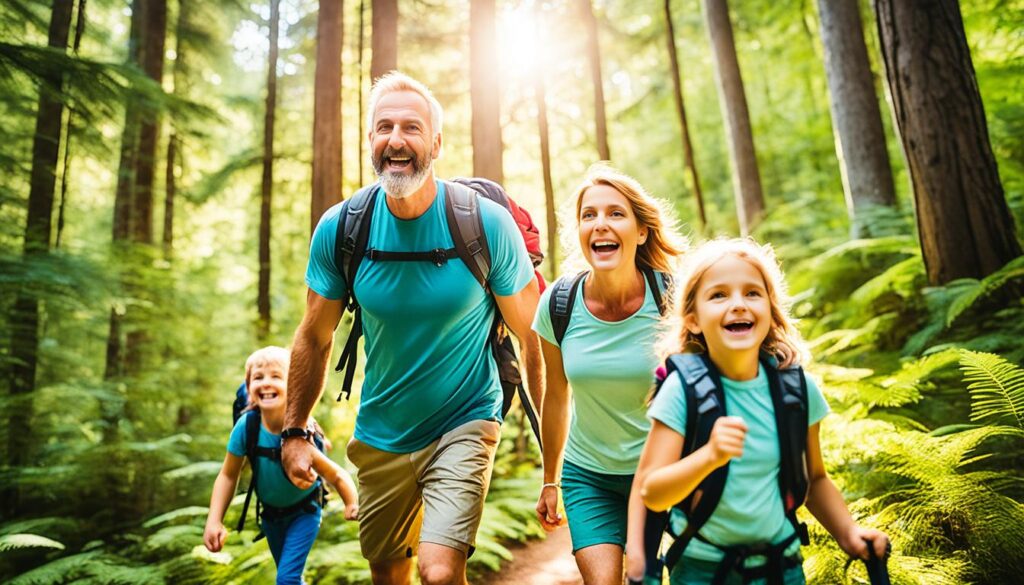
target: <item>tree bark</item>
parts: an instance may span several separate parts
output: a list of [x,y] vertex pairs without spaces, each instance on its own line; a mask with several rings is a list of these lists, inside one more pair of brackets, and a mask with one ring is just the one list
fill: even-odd
[[[128,241],[131,230],[132,214],[132,195],[134,190],[136,158],[138,148],[140,112],[134,100],[128,99],[125,105],[125,119],[122,135],[118,176],[116,188],[112,229],[112,239],[116,242]],[[143,0],[132,0],[128,49],[129,64],[141,66],[141,47]]]
[[[158,111],[145,112],[139,131],[138,153],[136,157],[135,178],[132,201],[132,223],[131,238],[135,243],[153,244],[153,189],[155,174],[156,154],[160,128],[160,115]],[[143,21],[143,31],[142,66],[144,73],[158,84],[162,82],[166,36],[167,6],[166,0],[149,0],[144,2]]]
[[673,95],[678,116],[680,121],[681,135],[684,157],[684,162],[690,174],[700,223],[702,229],[706,228],[706,217],[702,192],[697,169],[694,159],[693,150],[685,109],[682,84],[675,41],[675,32],[671,9],[671,0],[664,0],[664,10],[667,28],[667,44],[674,90]]
[[357,185],[362,186],[363,181],[365,158],[365,147],[366,143],[364,131],[364,60],[365,30],[364,22],[365,12],[365,0],[360,0],[359,10],[358,31],[357,47],[358,73],[358,131],[357,135],[358,153],[358,178]]
[[535,77],[534,95],[536,100],[538,127],[545,196],[546,220],[547,227],[546,231],[548,248],[547,257],[548,276],[552,282],[557,276],[558,229],[553,189],[547,112],[545,79],[539,70]]
[[343,0],[319,0],[314,101],[312,181],[310,231],[311,235],[323,213],[342,199],[342,94]]
[[[62,129],[63,107],[59,94],[63,89],[63,75],[56,73],[40,84],[35,133],[33,141],[24,243],[24,260],[49,254],[51,245],[52,223],[57,168]],[[11,331],[10,349],[11,365],[9,379],[10,399],[7,416],[7,465],[18,468],[30,461],[30,452],[34,444],[31,422],[33,408],[32,397],[35,387],[38,362],[38,341],[40,314],[40,302],[26,283],[18,293],[10,319]],[[48,45],[66,53],[74,2],[70,0],[54,0],[48,32]],[[5,509],[12,514],[18,506],[19,489],[13,488],[4,494]]]
[[278,46],[280,11],[280,0],[270,0],[270,8],[269,51],[265,113],[263,155],[263,167],[261,187],[261,203],[259,237],[259,269],[257,306],[258,310],[257,333],[260,340],[265,342],[269,336],[271,320],[270,293],[270,275],[271,263],[270,252],[271,230],[271,211],[273,180],[273,158],[275,111],[276,106]]
[[397,0],[372,0],[372,21],[371,58],[371,82],[375,82],[380,77],[390,71],[397,69],[398,48],[397,41],[399,10]]
[[720,91],[720,105],[728,130],[729,145],[733,161],[732,174],[737,213],[741,233],[746,236],[759,223],[764,211],[764,200],[746,98],[738,61],[728,7],[726,0],[704,0],[705,18],[714,56],[716,76]]
[[[168,139],[166,161],[163,239],[163,250],[165,259],[170,260],[173,256],[175,202],[177,190],[177,179],[176,170],[178,166],[178,159],[181,155],[180,140],[176,126],[172,118],[170,125],[170,135]],[[173,92],[176,96],[187,97],[188,92],[186,86],[187,75],[185,57],[188,48],[182,39],[187,30],[190,7],[188,0],[178,0],[178,9],[175,38],[175,57],[172,67]]]
[[595,134],[599,159],[607,161],[611,160],[606,121],[601,64],[600,46],[596,19],[594,15],[591,0],[578,0],[578,10],[585,30],[586,40],[586,53],[592,81],[594,94]]
[[870,212],[872,208],[880,206],[893,207],[896,203],[894,182],[886,148],[886,142],[867,50],[864,39],[858,0],[818,0],[823,46],[836,148],[853,237],[869,237],[873,234]]
[[470,74],[472,117],[473,175],[503,183],[502,142],[502,132],[500,120],[500,84],[497,54],[497,35],[495,17],[495,0],[472,0],[470,8]]
[[882,52],[897,124],[912,179],[921,249],[929,282],[935,286],[962,277],[980,278],[992,273],[1022,253],[1002,187],[990,143],[984,111],[958,3],[954,0],[922,0],[915,2],[875,1]]

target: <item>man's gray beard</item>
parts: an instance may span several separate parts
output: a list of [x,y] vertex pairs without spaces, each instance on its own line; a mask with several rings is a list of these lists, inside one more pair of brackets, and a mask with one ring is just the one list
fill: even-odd
[[379,174],[380,182],[384,190],[387,195],[396,199],[403,199],[415,193],[425,182],[432,167],[432,162],[410,175],[406,175],[399,173],[392,173],[384,172]]

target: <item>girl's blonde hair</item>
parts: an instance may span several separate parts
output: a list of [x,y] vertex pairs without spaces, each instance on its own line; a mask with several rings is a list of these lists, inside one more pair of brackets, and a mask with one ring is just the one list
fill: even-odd
[[807,362],[809,356],[790,312],[792,301],[789,295],[783,273],[771,244],[760,245],[751,238],[720,238],[703,243],[688,253],[683,262],[683,269],[675,287],[675,295],[668,328],[659,345],[659,352],[663,357],[679,352],[701,353],[707,350],[703,334],[694,334],[685,327],[686,317],[695,314],[698,290],[702,277],[713,264],[728,256],[734,256],[747,262],[761,273],[770,305],[771,324],[767,335],[761,346],[762,350],[775,357],[782,363],[793,365]]
[[[649,194],[637,180],[605,163],[601,162],[590,166],[582,182],[576,188],[572,197],[575,224],[578,228],[583,196],[588,188],[600,185],[610,186],[626,198],[637,220],[638,226],[647,228],[648,232],[646,241],[637,247],[636,264],[671,274],[674,270],[675,259],[685,253],[688,247],[688,241],[678,234],[674,219],[667,210],[663,202]],[[566,249],[575,249],[578,245],[570,247],[566,241]]]
[[[245,380],[248,392],[251,387],[251,376],[253,368],[274,364],[280,364],[287,372],[290,362],[290,353],[288,349],[277,346],[267,346],[253,352],[247,359],[245,365]],[[249,405],[246,410],[254,408],[250,394],[249,401]]]

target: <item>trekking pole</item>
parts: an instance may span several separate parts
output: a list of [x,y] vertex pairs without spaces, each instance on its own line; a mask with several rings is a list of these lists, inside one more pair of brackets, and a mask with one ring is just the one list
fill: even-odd
[[868,546],[868,552],[869,558],[864,561],[871,585],[890,585],[890,580],[887,567],[887,561],[891,548],[891,544],[887,545],[886,553],[880,557],[877,556],[871,540],[863,539]]

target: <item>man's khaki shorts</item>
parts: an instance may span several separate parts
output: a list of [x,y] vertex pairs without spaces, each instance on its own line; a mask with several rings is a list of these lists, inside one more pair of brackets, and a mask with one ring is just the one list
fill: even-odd
[[419,542],[441,544],[469,554],[474,544],[491,475],[496,448],[500,435],[500,424],[493,420],[475,420],[455,428],[421,450],[405,454],[396,454],[376,449],[353,438],[348,444],[347,457],[358,469],[360,518],[359,537],[363,556],[371,562],[410,557],[416,554]]

